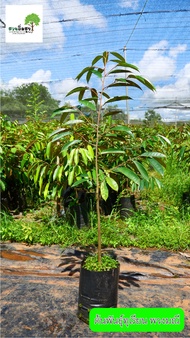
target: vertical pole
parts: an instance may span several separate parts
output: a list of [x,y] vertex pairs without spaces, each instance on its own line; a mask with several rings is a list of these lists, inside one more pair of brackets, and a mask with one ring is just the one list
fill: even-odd
[[[126,122],[129,127],[130,122],[129,109],[128,101],[126,98]],[[123,50],[124,52],[125,63],[127,61],[126,52],[127,49],[125,45]],[[126,96],[128,96],[128,86],[126,86]],[[126,73],[125,75],[125,79],[127,77]]]
[[[57,210],[57,214],[60,218],[61,212],[61,201],[60,197],[57,196],[57,201],[56,206]],[[60,160],[59,156],[57,156],[56,163],[58,165],[60,165]],[[57,144],[59,147],[60,142],[58,140]]]

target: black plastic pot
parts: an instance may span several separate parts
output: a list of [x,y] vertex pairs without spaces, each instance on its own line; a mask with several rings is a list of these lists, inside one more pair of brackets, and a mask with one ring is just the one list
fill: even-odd
[[80,228],[87,227],[89,224],[89,219],[88,214],[89,210],[87,196],[86,191],[82,190],[77,190],[77,194],[74,188],[69,187],[64,191],[63,196],[63,204],[66,216],[70,224],[75,225],[80,229]]
[[79,285],[78,313],[78,317],[86,323],[89,324],[89,313],[90,309],[95,308],[116,308],[118,299],[118,290],[119,272],[120,266],[109,271],[98,272],[96,271],[89,271],[83,267],[84,262],[82,262],[81,267]]
[[135,202],[135,197],[136,196],[132,195],[129,197],[121,197],[120,200],[120,217],[124,219],[124,218],[128,218],[128,217],[132,216],[132,215],[136,209]]

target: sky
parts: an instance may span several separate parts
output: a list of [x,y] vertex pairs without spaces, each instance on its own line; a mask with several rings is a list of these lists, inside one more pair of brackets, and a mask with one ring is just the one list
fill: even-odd
[[[130,119],[142,119],[147,109],[153,109],[161,115],[163,121],[190,120],[190,0],[80,0],[5,0],[1,0],[1,19],[6,25],[5,5],[43,5],[43,43],[5,43],[5,28],[1,24],[1,89],[10,89],[25,83],[37,82],[46,86],[54,98],[60,100],[61,105],[68,101],[72,104],[77,104],[76,96],[64,97],[68,91],[81,84],[85,84],[85,80],[81,79],[79,83],[74,78],[85,67],[90,65],[95,56],[105,51],[114,51],[126,56],[126,61],[139,67],[140,73],[152,82],[156,88],[156,93],[145,89],[141,90],[128,88],[128,95],[133,99],[128,101],[128,106],[122,101],[118,102],[118,107],[129,111]],[[126,45],[126,55],[123,53]]]

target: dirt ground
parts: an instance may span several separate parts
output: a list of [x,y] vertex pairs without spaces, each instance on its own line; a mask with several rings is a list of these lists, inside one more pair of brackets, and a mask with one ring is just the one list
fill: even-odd
[[182,308],[185,312],[185,327],[183,331],[178,333],[128,333],[124,332],[112,333],[96,333],[91,331],[88,325],[84,323],[77,318],[79,271],[82,254],[78,248],[71,248],[63,252],[60,246],[54,245],[49,247],[37,245],[31,246],[16,243],[2,242],[1,247],[1,337],[12,338],[39,337],[43,338],[50,337],[148,337],[156,338],[161,337],[190,337],[190,252],[175,253],[158,250],[142,250],[134,248],[123,248],[114,250],[120,262],[120,275],[118,301],[118,308],[161,308]]

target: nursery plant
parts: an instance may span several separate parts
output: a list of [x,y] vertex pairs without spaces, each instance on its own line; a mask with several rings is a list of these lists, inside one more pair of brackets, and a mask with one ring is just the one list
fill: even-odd
[[[78,190],[84,189],[95,193],[98,233],[98,261],[101,265],[101,235],[100,212],[100,200],[107,200],[111,192],[120,192],[124,190],[131,192],[142,189],[152,187],[156,184],[160,186],[158,175],[163,175],[163,160],[165,156],[159,149],[159,139],[163,142],[168,141],[164,136],[157,135],[153,141],[136,137],[124,123],[119,125],[112,121],[112,116],[121,112],[117,108],[107,112],[106,106],[119,101],[132,99],[125,95],[115,95],[115,90],[123,91],[128,86],[142,91],[141,86],[154,91],[155,87],[145,78],[140,75],[138,68],[134,65],[126,63],[124,57],[118,53],[106,51],[96,56],[89,67],[85,67],[76,77],[77,81],[86,76],[86,85],[76,87],[68,93],[67,97],[73,94],[78,95],[78,106],[74,107],[64,106],[55,111],[54,116],[61,113],[60,128],[52,132],[49,137],[49,141],[43,158],[35,158],[28,173],[34,175],[35,183],[39,184],[39,192],[45,197],[50,196],[54,198],[61,197],[65,188],[70,187],[76,191],[76,200]],[[86,107],[92,111],[93,118],[86,116],[81,106]],[[93,76],[98,84],[96,88],[92,84]]]
[[[118,109],[112,111],[104,114],[105,107],[111,103],[131,99],[131,97],[124,95],[113,95],[115,88],[121,93],[122,89],[127,87],[131,87],[142,90],[141,85],[153,91],[156,89],[147,79],[138,74],[140,70],[134,65],[126,63],[124,57],[118,53],[105,51],[104,53],[95,57],[90,66],[83,69],[75,78],[79,81],[84,75],[86,78],[86,85],[77,87],[70,91],[67,96],[78,93],[78,100],[79,104],[89,108],[97,115],[95,126],[95,140],[86,140],[88,153],[86,151],[86,157],[93,161],[93,165],[89,168],[91,176],[95,178],[96,196],[96,205],[98,232],[98,263],[101,264],[101,233],[100,210],[100,199],[107,200],[109,193],[109,188],[118,192],[120,178],[125,178],[128,183],[128,187],[132,190],[148,187],[150,183],[154,182],[159,185],[160,183],[157,177],[148,172],[148,166],[155,170],[158,174],[163,174],[163,166],[157,159],[162,159],[166,156],[159,152],[145,151],[139,150],[139,144],[135,144],[131,130],[125,125],[113,125],[105,122],[105,119],[118,113]],[[73,125],[81,123],[86,125],[90,123],[84,117],[80,120],[76,119],[72,121]],[[99,89],[91,85],[93,76],[97,78],[101,84]],[[77,176],[74,185],[76,186],[82,183],[80,179],[85,178],[82,174]],[[73,112],[81,115],[78,109]],[[79,148],[78,147],[72,152],[76,153]],[[55,133],[57,135],[62,132],[60,130]],[[65,111],[63,113],[70,113]],[[109,147],[110,143],[112,147]]]
[[[118,53],[105,51],[93,59],[91,65],[85,68],[75,77],[79,82],[83,76],[86,80],[86,85],[78,86],[67,93],[67,97],[74,94],[78,96],[78,107],[61,107],[55,111],[54,115],[61,114],[61,127],[50,134],[50,139],[46,151],[46,160],[39,160],[38,165],[34,164],[33,168],[36,170],[36,182],[39,181],[40,191],[44,193],[44,197],[52,193],[54,197],[61,196],[63,189],[69,187],[75,190],[76,196],[79,189],[92,190],[95,194],[98,235],[98,249],[96,255],[90,255],[82,262],[80,278],[79,305],[79,316],[87,320],[89,309],[93,307],[95,298],[95,303],[99,302],[99,307],[106,307],[117,306],[117,291],[119,272],[119,263],[116,258],[109,255],[103,255],[101,244],[101,217],[100,208],[101,200],[107,200],[111,192],[118,192],[125,188],[130,192],[152,187],[156,184],[160,187],[160,182],[157,176],[162,175],[164,171],[162,162],[165,156],[164,154],[151,148],[151,142],[146,145],[142,140],[136,140],[130,128],[124,124],[116,124],[111,120],[112,116],[119,113],[119,109],[106,111],[106,106],[120,101],[130,100],[131,97],[121,94],[128,86],[142,91],[141,86],[154,91],[155,87],[145,78],[139,74],[139,69],[134,65],[127,63],[122,55]],[[86,290],[95,292],[88,297],[90,301],[86,303],[83,294]],[[85,109],[80,109],[82,105],[92,111],[93,117],[85,115]],[[163,136],[158,135],[156,140],[168,141]],[[115,95],[115,90],[119,90],[119,95]],[[96,282],[103,286],[97,288]],[[100,283],[100,273],[103,277]],[[84,286],[85,281],[89,284]],[[112,300],[112,293],[115,292]]]
[[[58,177],[62,183],[58,191],[55,184],[53,188],[59,195],[63,185],[76,189],[92,189],[95,193],[98,236],[98,249],[96,255],[90,255],[82,262],[80,278],[78,316],[88,322],[88,311],[97,303],[102,307],[117,307],[117,297],[119,270],[119,261],[109,255],[103,255],[101,245],[101,225],[100,200],[107,200],[111,191],[118,191],[122,189],[120,181],[131,191],[151,186],[155,183],[161,185],[156,175],[152,175],[152,169],[159,174],[163,175],[163,166],[158,160],[165,158],[163,153],[148,151],[134,140],[134,136],[131,130],[124,124],[114,124],[111,117],[121,111],[117,109],[106,112],[106,106],[119,101],[132,99],[128,96],[113,94],[115,90],[124,90],[127,86],[141,90],[141,85],[151,90],[155,90],[154,86],[146,79],[138,74],[139,70],[135,65],[126,63],[125,59],[119,53],[106,51],[96,56],[89,67],[85,67],[76,77],[77,81],[86,76],[86,85],[76,87],[67,93],[67,97],[74,94],[78,96],[78,107],[62,107],[55,111],[55,114],[61,114],[62,127],[52,133],[46,151],[48,159],[53,167],[41,167],[39,173],[42,191],[44,185],[46,194],[52,183],[51,176],[55,182]],[[80,109],[81,106],[86,107],[92,111],[93,118],[85,116],[85,109]],[[44,172],[50,173],[48,183],[43,176]],[[92,85],[94,76],[101,87]],[[89,301],[83,297],[87,292]],[[147,171],[151,167],[150,173]],[[101,284],[101,289],[97,286]]]

